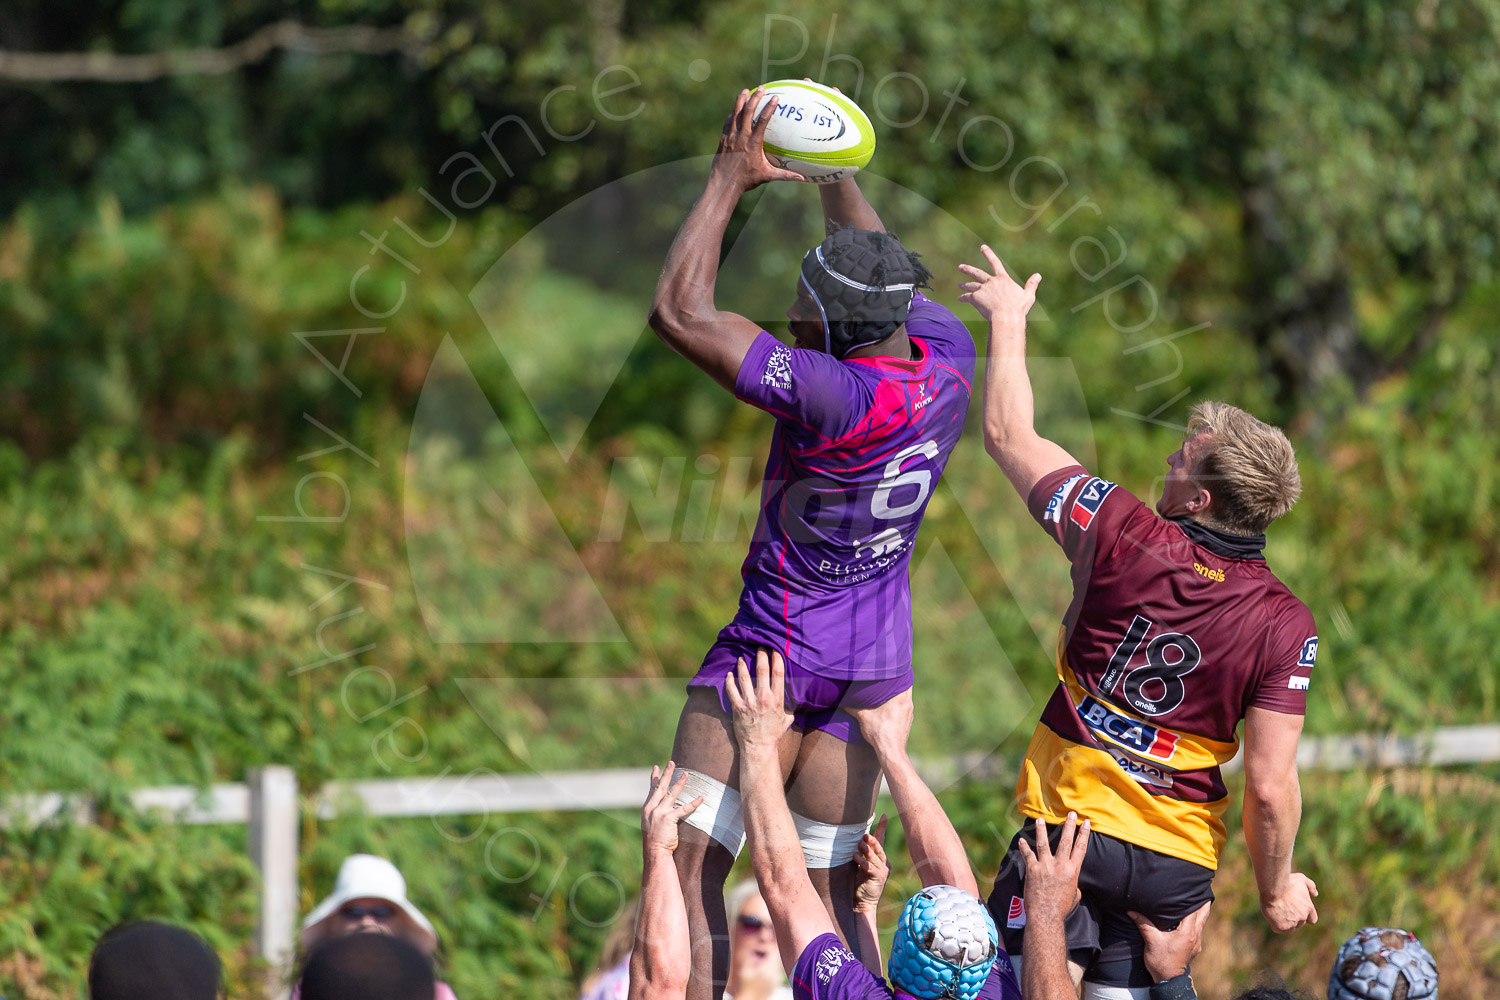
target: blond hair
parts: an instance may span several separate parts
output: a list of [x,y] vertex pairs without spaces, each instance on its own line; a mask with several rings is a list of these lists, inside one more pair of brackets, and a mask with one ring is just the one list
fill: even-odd
[[1283,432],[1240,409],[1222,402],[1204,401],[1193,406],[1188,426],[1189,438],[1201,434],[1208,440],[1195,457],[1193,477],[1210,491],[1211,503],[1200,520],[1236,534],[1257,534],[1291,509],[1301,493],[1301,483],[1294,450]]

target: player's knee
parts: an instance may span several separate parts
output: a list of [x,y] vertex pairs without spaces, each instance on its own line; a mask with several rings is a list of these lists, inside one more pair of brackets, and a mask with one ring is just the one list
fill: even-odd
[[860,842],[869,828],[872,817],[863,822],[846,824],[832,824],[819,822],[793,812],[793,818],[808,869],[834,869],[852,862],[856,856]]

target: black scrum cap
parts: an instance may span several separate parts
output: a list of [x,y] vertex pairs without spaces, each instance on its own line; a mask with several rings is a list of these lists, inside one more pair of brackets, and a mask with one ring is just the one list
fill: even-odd
[[801,263],[801,279],[823,316],[826,350],[840,360],[856,349],[885,339],[907,319],[917,287],[927,287],[931,274],[920,262],[918,254],[908,251],[892,233],[837,227],[821,244],[808,251]]

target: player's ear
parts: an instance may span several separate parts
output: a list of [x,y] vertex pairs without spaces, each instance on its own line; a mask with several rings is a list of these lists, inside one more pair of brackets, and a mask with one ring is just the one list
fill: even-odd
[[1205,513],[1210,509],[1213,498],[1211,492],[1200,484],[1196,484],[1197,488],[1197,494],[1185,504],[1187,511],[1194,516]]

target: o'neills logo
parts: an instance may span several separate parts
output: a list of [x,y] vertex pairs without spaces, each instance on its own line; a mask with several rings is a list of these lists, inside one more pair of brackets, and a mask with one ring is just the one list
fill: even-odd
[[1223,569],[1211,569],[1198,562],[1194,562],[1194,569],[1199,575],[1211,580],[1218,582],[1223,582],[1226,578]]

